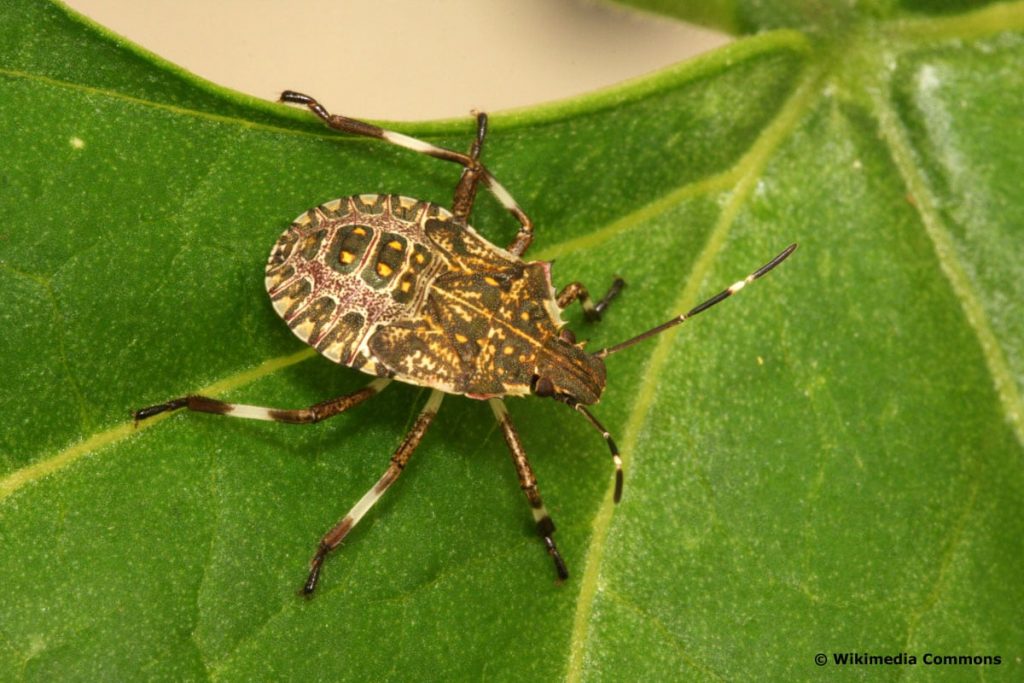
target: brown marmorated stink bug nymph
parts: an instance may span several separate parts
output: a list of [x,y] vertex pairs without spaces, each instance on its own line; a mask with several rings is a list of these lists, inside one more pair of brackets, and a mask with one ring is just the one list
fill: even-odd
[[[318,543],[302,593],[313,593],[325,558],[397,479],[434,418],[446,392],[488,401],[500,426],[541,538],[561,581],[569,575],[553,537],[555,527],[541,499],[534,474],[502,397],[533,395],[553,398],[578,412],[602,434],[615,464],[615,502],[621,498],[623,477],[620,455],[610,434],[585,407],[599,402],[606,383],[604,358],[675,326],[725,299],[780,264],[796,247],[795,243],[753,273],[685,313],[624,342],[588,354],[563,322],[559,312],[579,300],[587,320],[596,321],[625,284],[618,277],[597,304],[578,281],[554,293],[548,263],[521,260],[533,239],[533,222],[479,160],[488,125],[485,113],[477,114],[477,134],[467,155],[326,111],[313,97],[286,90],[280,101],[305,105],[331,128],[351,134],[375,138],[463,166],[450,210],[433,203],[397,195],[361,194],[330,201],[300,215],[275,243],[266,267],[266,286],[274,308],[296,335],[330,360],[371,374],[376,378],[357,392],[294,411],[228,403],[202,396],[187,396],[136,411],[136,421],[179,408],[221,415],[302,424],[318,422],[352,408],[380,392],[392,380],[431,388],[430,396],[382,477]],[[482,183],[519,222],[518,234],[505,250],[490,243],[467,224],[478,188]]]

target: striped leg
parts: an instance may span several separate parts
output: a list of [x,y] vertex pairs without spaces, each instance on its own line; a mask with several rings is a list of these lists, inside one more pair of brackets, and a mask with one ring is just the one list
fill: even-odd
[[542,538],[546,548],[554,563],[558,579],[563,580],[568,579],[568,571],[553,539],[555,527],[542,501],[537,485],[536,478],[502,399],[493,398],[488,401],[502,429],[506,443],[514,461],[521,486],[530,504],[538,533]]
[[310,571],[302,590],[303,594],[309,596],[315,590],[326,555],[337,547],[367,512],[400,475],[409,459],[419,444],[437,413],[444,394],[438,390],[432,390],[427,402],[403,442],[395,452],[385,473],[378,481],[331,530],[323,536],[310,563]]
[[241,404],[226,403],[212,398],[194,395],[183,397],[137,410],[133,414],[136,423],[161,413],[184,408],[194,411],[244,418],[283,422],[297,424],[306,424],[315,423],[334,416],[355,406],[377,394],[392,381],[388,378],[377,378],[365,387],[350,394],[313,405],[303,409],[277,409]]
[[557,296],[557,302],[560,309],[564,309],[574,301],[579,300],[586,320],[592,322],[600,321],[603,312],[609,304],[620,292],[625,285],[624,279],[615,277],[611,286],[599,302],[595,305],[585,286],[579,282],[572,282],[562,289]]
[[[331,128],[351,134],[375,138],[439,159],[460,164],[466,168],[457,190],[454,214],[458,217],[460,211],[464,210],[467,218],[477,183],[482,182],[498,200],[520,223],[519,233],[507,249],[518,257],[526,251],[533,239],[533,224],[510,194],[478,160],[480,148],[486,133],[486,115],[477,115],[478,129],[474,150],[469,155],[436,146],[427,142],[354,119],[327,112],[325,108],[311,96],[292,91],[283,91],[279,99],[283,102],[305,105]],[[460,189],[464,194],[462,205],[468,200],[468,205],[460,206]]]

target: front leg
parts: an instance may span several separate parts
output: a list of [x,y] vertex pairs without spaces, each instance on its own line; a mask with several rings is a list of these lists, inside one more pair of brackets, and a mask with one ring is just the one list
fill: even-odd
[[562,289],[557,296],[557,303],[560,309],[565,309],[574,301],[579,300],[586,320],[590,322],[600,321],[603,312],[609,304],[620,292],[625,285],[624,279],[615,277],[611,286],[599,302],[595,304],[585,286],[579,282],[572,282]]

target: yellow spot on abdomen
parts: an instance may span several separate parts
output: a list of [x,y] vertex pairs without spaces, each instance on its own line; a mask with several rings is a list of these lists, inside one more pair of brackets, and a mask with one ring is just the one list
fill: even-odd
[[341,250],[339,254],[339,258],[340,262],[345,264],[349,264],[353,262],[355,257],[353,253],[346,250]]
[[494,286],[499,286],[499,285],[498,281],[494,279],[495,278],[486,275],[484,279],[487,284]]
[[400,284],[400,289],[403,293],[407,293],[410,289],[412,283],[408,280],[403,280]]
[[504,355],[511,355],[514,353],[515,349],[511,346],[504,346],[503,351]]
[[455,333],[455,339],[460,343],[465,343],[469,340],[468,339],[467,337],[459,333]]
[[365,229],[357,226],[353,229],[353,233],[360,236],[364,236],[367,234]]
[[393,272],[392,268],[385,263],[381,262],[378,262],[376,268],[378,274],[382,277],[386,278],[390,276]]
[[400,242],[396,240],[392,240],[386,245],[390,248],[397,251],[403,251],[403,246]]

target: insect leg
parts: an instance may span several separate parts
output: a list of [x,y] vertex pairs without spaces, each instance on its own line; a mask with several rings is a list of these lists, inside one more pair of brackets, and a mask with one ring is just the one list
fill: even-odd
[[603,312],[609,304],[619,293],[626,284],[621,277],[615,277],[611,286],[599,302],[595,304],[585,286],[579,282],[572,282],[562,289],[557,296],[557,302],[560,309],[564,309],[574,301],[579,300],[586,320],[593,322],[600,321]]
[[354,119],[330,113],[313,97],[293,91],[284,91],[278,99],[282,102],[305,105],[331,128],[347,133],[380,139],[425,155],[462,165],[477,177],[466,180],[465,171],[459,189],[465,181],[474,187],[468,190],[468,205],[464,209],[459,207],[459,190],[456,191],[455,216],[459,215],[457,211],[465,210],[467,218],[475,193],[475,185],[480,182],[490,190],[498,201],[519,221],[520,227],[516,237],[507,249],[516,256],[523,256],[533,239],[533,224],[510,194],[478,160],[486,130],[486,116],[478,116],[477,138],[469,155],[443,148],[415,138]]
[[465,167],[454,196],[452,212],[456,220],[465,225],[468,221],[475,198],[478,185],[481,180],[500,202],[520,223],[520,230],[507,250],[519,257],[526,251],[533,239],[533,224],[504,187],[500,185],[479,160],[487,130],[487,114],[480,112],[477,116],[477,136],[473,143],[469,156],[474,163]]
[[480,111],[477,115],[477,134],[472,145],[469,156],[474,163],[465,167],[455,191],[452,209],[453,216],[458,221],[466,225],[474,203],[478,184],[485,169],[479,161],[487,130],[487,114]]
[[502,399],[493,397],[489,402],[496,418],[501,426],[505,440],[515,464],[521,486],[530,504],[538,533],[542,538],[546,548],[554,563],[558,579],[563,580],[568,579],[568,570],[552,537],[555,530],[555,526],[544,505],[537,486],[536,478]]
[[436,414],[444,395],[440,390],[432,390],[427,402],[403,442],[395,452],[385,473],[377,482],[330,531],[323,536],[310,563],[310,571],[307,579],[302,588],[302,593],[308,596],[315,590],[326,555],[337,547],[352,529],[400,475],[409,459],[419,444]]
[[191,395],[137,410],[132,414],[136,422],[143,420],[164,412],[185,408],[192,411],[246,418],[300,424],[315,423],[341,413],[359,404],[380,392],[391,380],[387,378],[377,378],[366,386],[350,394],[313,405],[303,409],[278,409],[241,404],[226,403],[209,397]]

